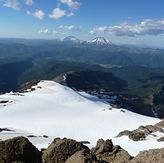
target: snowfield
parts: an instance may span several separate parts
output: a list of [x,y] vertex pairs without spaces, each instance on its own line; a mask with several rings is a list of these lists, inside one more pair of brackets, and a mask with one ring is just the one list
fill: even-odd
[[[5,139],[20,135],[24,136],[33,135],[38,136],[29,138],[29,140],[33,143],[39,148],[43,148],[47,147],[52,140],[57,137],[65,137],[74,139],[78,141],[88,141],[92,143],[88,146],[94,146],[99,138],[108,139],[112,139],[115,144],[119,145],[126,150],[132,155],[136,155],[139,151],[148,149],[153,148],[159,148],[164,146],[164,143],[155,141],[157,138],[149,136],[146,141],[135,142],[131,140],[126,136],[119,138],[114,138],[120,131],[127,130],[132,130],[137,128],[141,125],[148,125],[157,123],[161,120],[154,118],[148,117],[133,113],[124,109],[114,109],[108,104],[93,96],[87,94],[83,92],[77,92],[65,86],[59,84],[52,81],[42,81],[35,86],[34,85],[35,90],[31,92],[23,93],[19,94],[11,93],[0,95],[0,128],[6,128],[14,130],[12,131],[6,131],[0,132],[0,139],[4,140]],[[48,138],[42,137],[47,134]],[[9,101],[5,103],[1,101]]]

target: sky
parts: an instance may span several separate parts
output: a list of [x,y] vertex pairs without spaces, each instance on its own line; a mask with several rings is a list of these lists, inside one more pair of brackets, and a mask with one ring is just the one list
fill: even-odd
[[46,39],[63,38],[72,35],[77,37],[83,40],[88,40],[101,36],[106,38],[116,44],[122,44],[143,45],[156,47],[160,47],[164,48],[164,0],[0,0],[0,37],[15,38],[39,38]]

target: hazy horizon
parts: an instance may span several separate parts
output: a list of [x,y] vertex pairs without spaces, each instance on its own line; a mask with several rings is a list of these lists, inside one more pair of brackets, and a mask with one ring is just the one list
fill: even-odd
[[143,46],[164,48],[163,41],[164,43],[164,12],[163,8],[164,4],[164,1],[160,0],[156,1],[152,0],[140,0],[136,1],[128,0],[107,0],[103,1],[97,0],[92,0],[88,1],[82,0],[54,0],[56,1],[48,0],[46,2],[43,0],[0,0],[0,13],[1,17],[0,26],[0,38],[14,38],[37,39],[50,39],[63,38],[72,35],[80,39],[85,40],[90,40],[96,37],[102,36],[112,41],[113,43],[118,44],[145,45]]

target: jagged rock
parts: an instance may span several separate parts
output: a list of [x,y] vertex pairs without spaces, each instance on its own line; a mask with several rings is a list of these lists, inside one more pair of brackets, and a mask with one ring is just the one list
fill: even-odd
[[147,151],[143,151],[138,154],[135,158],[130,161],[130,163],[164,163],[164,148],[160,149],[152,149]]
[[148,134],[155,132],[158,132],[156,131],[161,132],[163,133],[164,131],[161,127],[149,125],[145,126],[144,134],[145,133],[146,135],[146,130]]
[[81,151],[79,151],[77,152],[69,158],[67,160],[65,163],[98,163],[94,157],[91,153],[85,150]]
[[32,144],[27,138],[23,137],[17,137],[3,141],[0,141],[0,163],[9,163],[14,162],[35,163],[40,163],[41,161],[42,155],[40,151],[34,146]]
[[81,143],[74,141],[76,140],[69,139],[63,138],[65,139],[56,138],[50,145],[43,153],[43,155],[42,159],[43,163],[65,163],[66,160],[74,154],[79,151],[84,150],[88,150],[89,152],[89,148],[85,146]]
[[129,138],[134,141],[137,141],[144,140],[146,136],[145,136],[144,132],[140,131],[139,132],[137,131],[133,131],[135,132],[131,132],[129,135]]
[[0,132],[5,131],[14,131],[7,128],[0,128]]
[[157,140],[159,142],[163,142],[164,141],[164,137],[162,137]]
[[79,141],[80,143],[85,144],[90,144],[90,142],[88,141]]
[[43,135],[43,138],[48,138],[48,136],[47,135]]
[[113,148],[113,144],[111,140],[107,139],[109,140],[104,141],[103,139],[99,139],[97,142],[97,143],[96,147],[92,149],[92,153],[94,153],[96,155],[107,152],[112,152]]
[[132,131],[125,130],[121,132],[115,137],[129,136],[129,135],[131,132]]
[[153,125],[155,126],[151,125],[141,126],[136,129],[132,131],[130,131],[126,130],[119,133],[116,137],[127,136],[129,136],[130,139],[134,141],[138,141],[143,140],[147,137],[146,136],[155,132],[159,132],[164,133],[164,130],[160,127],[160,123],[159,125]]
[[23,93],[27,91],[29,89],[31,89],[31,91],[34,91],[35,89],[31,87],[36,85],[41,81],[39,80],[34,80],[32,81],[31,81],[21,85],[18,89],[19,94],[20,93]]
[[147,126],[141,126],[137,129],[134,131],[139,132],[144,132],[145,135],[148,135],[152,133],[152,131],[153,133],[155,129],[153,129],[155,128],[151,125]]
[[113,146],[113,144],[111,140],[108,140],[104,141],[103,139],[99,139],[101,140],[98,140],[96,147],[91,150],[92,154],[95,155],[96,159],[101,162],[114,163],[123,163],[127,162],[132,158],[128,153],[128,152],[123,149],[119,146]]

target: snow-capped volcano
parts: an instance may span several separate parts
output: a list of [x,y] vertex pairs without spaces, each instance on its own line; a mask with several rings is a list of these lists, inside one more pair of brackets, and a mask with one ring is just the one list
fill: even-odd
[[93,39],[90,41],[84,41],[79,39],[74,36],[67,36],[69,37],[65,37],[62,41],[64,42],[77,43],[81,44],[82,43],[86,44],[101,45],[110,46],[108,45],[113,45],[113,43],[107,39],[106,39],[103,37],[97,37]]
[[[72,138],[81,141],[87,140],[87,141],[91,142],[91,146],[95,145],[96,141],[100,138],[108,139],[108,138],[112,139],[114,143],[120,145],[133,155],[137,154],[140,150],[154,148],[159,147],[164,145],[157,143],[155,139],[150,139],[148,142],[142,141],[138,143],[131,141],[127,138],[114,138],[118,133],[123,130],[131,130],[136,129],[139,125],[154,124],[160,121],[159,119],[144,116],[133,113],[124,109],[113,109],[110,105],[105,103],[96,97],[90,95],[83,92],[77,92],[65,86],[59,84],[52,81],[40,81],[37,85],[32,87],[32,91],[28,90],[30,92],[22,93],[11,93],[0,95],[0,128],[9,128],[13,130],[13,131],[0,132],[0,139],[5,140],[3,139],[10,138],[16,136],[26,136],[30,133],[39,137],[30,138],[34,145],[40,148],[46,147],[54,138],[59,137],[63,137]],[[50,138],[47,139],[41,138],[40,135],[46,135]]]
[[112,42],[107,39],[106,39],[103,37],[97,37],[93,39],[90,41],[90,43],[98,45],[112,45]]

